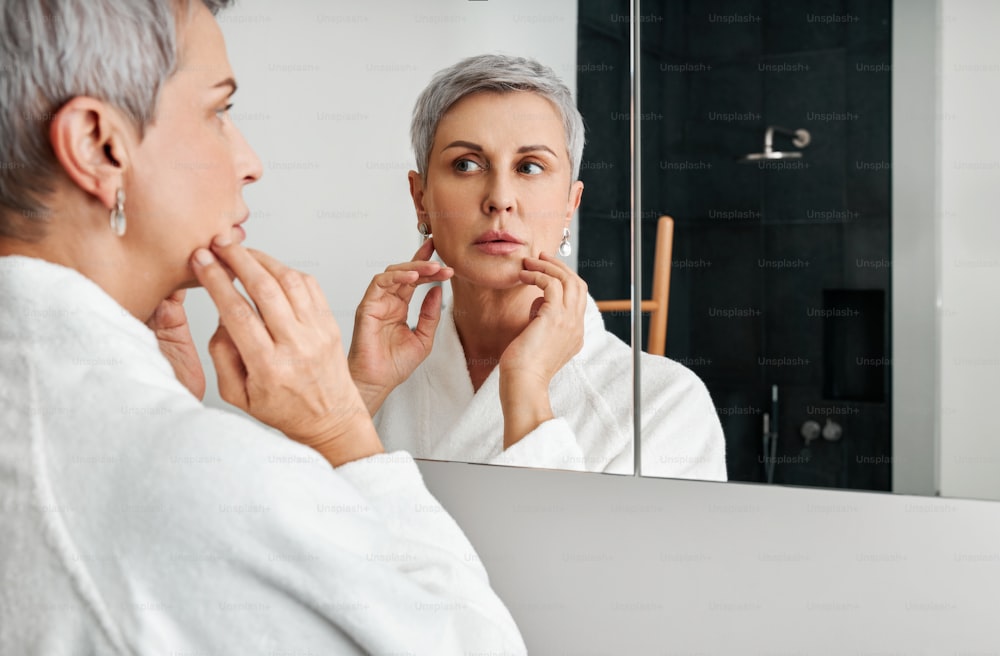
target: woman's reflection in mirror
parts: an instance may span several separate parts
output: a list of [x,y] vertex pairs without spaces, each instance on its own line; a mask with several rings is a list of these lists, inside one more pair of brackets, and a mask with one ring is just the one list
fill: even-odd
[[[584,124],[568,88],[550,69],[531,59],[498,55],[469,57],[436,74],[416,102],[410,131],[418,170],[408,172],[417,230],[429,235],[411,261],[392,265],[374,278],[359,306],[349,360],[352,374],[386,444],[424,458],[627,474],[633,471],[632,354],[629,346],[607,331],[585,282],[555,254],[567,250],[570,225],[584,190],[578,176],[584,145]],[[725,444],[716,411],[704,384],[687,368],[666,358],[644,355],[641,412],[643,475],[719,480],[726,479]],[[408,307],[417,287],[430,282],[450,286],[450,303],[438,284],[425,296],[416,328],[407,326]],[[430,259],[436,251],[444,265]]]

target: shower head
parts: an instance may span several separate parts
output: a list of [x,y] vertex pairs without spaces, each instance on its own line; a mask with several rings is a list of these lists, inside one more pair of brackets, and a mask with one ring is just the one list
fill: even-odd
[[791,130],[777,126],[769,126],[765,133],[763,152],[751,153],[739,158],[739,161],[748,162],[767,160],[790,159],[798,159],[802,157],[802,153],[798,151],[773,151],[773,136],[776,131],[791,138],[792,144],[799,148],[803,148],[809,145],[811,138],[810,133],[804,129]]

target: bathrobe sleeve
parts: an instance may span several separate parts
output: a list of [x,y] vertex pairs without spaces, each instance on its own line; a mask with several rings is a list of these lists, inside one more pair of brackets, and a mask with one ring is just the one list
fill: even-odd
[[383,643],[377,640],[364,647],[370,651],[390,650],[416,644],[437,644],[437,653],[467,653],[485,648],[498,653],[522,654],[526,652],[521,636],[507,609],[491,588],[487,574],[474,549],[456,523],[425,487],[416,464],[408,453],[399,451],[370,457],[338,467],[337,473],[351,483],[386,522],[383,550],[394,556],[410,552],[415,557],[408,561],[395,558],[381,559],[388,564],[390,578],[398,579],[386,587],[395,599],[386,607],[397,610],[379,619],[380,626],[394,636]]
[[679,363],[661,357],[644,354],[642,361],[642,402],[641,406],[642,460],[642,475],[647,476],[721,481],[727,480],[725,439],[719,418],[709,392],[700,378],[690,370]]
[[489,464],[584,471],[587,470],[586,458],[569,423],[563,418],[555,418],[541,424],[516,443],[489,460]]
[[[135,489],[138,502],[169,511],[141,524],[134,522],[115,539],[123,555],[138,549],[138,558],[117,557],[123,570],[146,568],[151,554],[165,562],[143,575],[124,578],[125,591],[108,591],[115,605],[132,602],[137,588],[148,588],[157,603],[169,610],[168,619],[143,617],[141,635],[132,643],[138,653],[184,652],[189,649],[204,653],[405,653],[426,654],[491,653],[522,654],[526,648],[511,615],[491,588],[486,571],[461,529],[428,491],[412,457],[404,452],[383,453],[333,468],[311,450],[238,417],[215,411],[213,421],[204,421],[205,410],[196,421],[180,423],[168,453],[178,453],[177,441],[196,435],[200,446],[181,447],[197,460],[191,466],[173,467],[169,494],[159,486]],[[146,460],[155,463],[159,455],[147,442]]]

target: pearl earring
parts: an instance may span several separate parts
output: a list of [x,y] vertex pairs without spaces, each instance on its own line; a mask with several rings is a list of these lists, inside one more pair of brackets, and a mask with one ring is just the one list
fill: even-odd
[[121,237],[125,235],[127,225],[124,207],[125,198],[125,194],[122,188],[118,188],[116,195],[116,206],[111,210],[109,218],[110,226],[111,230],[116,236]]
[[570,232],[569,228],[564,228],[562,240],[558,248],[559,255],[563,257],[567,257],[572,254],[572,245],[570,241]]

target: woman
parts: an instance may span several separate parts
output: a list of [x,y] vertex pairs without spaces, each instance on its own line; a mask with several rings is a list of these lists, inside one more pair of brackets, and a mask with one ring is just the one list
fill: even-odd
[[[358,310],[349,361],[353,377],[387,444],[427,458],[620,473],[633,472],[631,349],[607,331],[583,280],[553,254],[569,249],[569,225],[582,197],[583,185],[577,178],[583,149],[583,122],[570,93],[551,70],[531,60],[497,55],[470,57],[437,74],[416,103],[410,132],[419,170],[408,173],[419,231],[427,238],[412,262],[392,266],[375,278]],[[726,479],[724,438],[708,390],[690,370],[664,357],[642,356],[643,475],[719,480]],[[406,325],[407,307],[417,284],[449,280],[454,302],[441,314],[442,293],[434,288],[425,299],[419,323],[412,332]],[[428,260],[436,250],[446,267]]]
[[[523,652],[521,637],[461,531],[446,513],[419,512],[436,505],[407,453],[385,453],[348,371],[337,328],[316,281],[240,244],[248,212],[240,191],[261,176],[261,164],[228,117],[229,99],[236,87],[213,11],[225,2],[5,0],[0,11],[0,162],[0,343],[0,462],[0,653],[453,653],[466,650]],[[220,326],[210,344],[223,398],[292,439],[286,440],[252,421],[201,405],[205,382],[186,324],[182,288],[203,284],[220,311]],[[239,277],[258,310],[237,292],[229,275]]]

